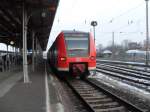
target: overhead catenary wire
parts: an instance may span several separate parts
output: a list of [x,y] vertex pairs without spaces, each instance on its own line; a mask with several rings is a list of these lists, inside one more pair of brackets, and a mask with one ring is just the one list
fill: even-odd
[[[138,20],[132,19],[130,19],[131,17],[124,22],[126,24],[123,24],[123,25],[116,28],[112,27],[115,28],[108,32],[102,32],[106,29],[105,27],[107,27],[107,31],[108,30],[108,26],[110,27],[109,25],[111,24],[111,26],[114,25],[112,26],[116,26],[115,24],[117,23],[118,25],[118,20],[121,20],[122,22],[121,18],[127,16],[128,16],[131,12],[133,16],[133,13],[138,13],[134,11],[141,10],[138,8],[142,8],[144,6],[144,2],[141,3],[137,5],[137,6],[130,9],[114,17],[113,16],[113,21],[112,19],[108,22],[107,20],[107,23],[99,25],[102,27],[104,26],[103,30],[103,31],[101,32],[99,32],[100,34],[98,35],[102,35],[99,37],[105,37],[109,35],[110,37],[112,34],[112,32],[115,32],[115,34],[118,33],[123,32],[127,32],[123,34],[130,35],[133,34],[139,34],[139,32],[142,36],[143,32],[144,31],[140,31],[139,27],[137,31],[128,31],[130,32],[124,31],[119,31],[125,28],[127,29],[129,27],[133,27],[133,25],[137,25],[139,21],[139,18]],[[96,41],[98,42],[97,39]],[[106,24],[107,26],[105,26]],[[122,34],[124,33],[120,33]],[[124,21],[124,18],[123,19]]]
[[112,19],[108,22],[112,22],[113,19],[113,21],[118,19],[123,16],[137,9],[143,5],[145,4],[143,2],[141,3],[135,7],[132,8],[114,17],[112,17]]
[[[136,10],[140,7],[144,6],[144,2],[143,2],[141,3],[135,7],[132,8],[126,11],[121,14],[120,14],[116,16],[112,18],[114,19],[112,19],[108,22],[100,26],[103,26],[111,24],[111,25],[116,23],[113,22],[116,21],[122,17],[123,17]],[[132,20],[126,20],[126,22],[127,24],[121,26],[115,29],[112,29],[111,33],[110,31],[108,32],[101,32],[102,36],[104,36],[112,33],[113,32],[118,33],[123,32],[125,31],[120,31],[120,32],[117,30],[122,30],[123,29],[132,26],[130,25],[134,25],[138,23],[138,21],[134,20],[130,19]],[[140,32],[142,31],[135,31],[131,32],[126,32],[126,34],[130,34],[133,33],[131,34],[135,33],[133,34],[139,33],[143,34]]]
[[[116,21],[122,17],[136,10],[140,7],[144,6],[144,2],[141,3],[135,7],[132,8],[114,17],[113,16],[111,20],[109,20],[109,22],[102,24],[101,25],[101,26],[105,26],[111,24],[115,23],[113,22]],[[121,28],[123,28],[135,23],[137,23],[133,21],[135,20],[127,20],[125,21],[129,24],[121,26]],[[113,29],[113,31],[117,30],[118,28],[117,29]]]

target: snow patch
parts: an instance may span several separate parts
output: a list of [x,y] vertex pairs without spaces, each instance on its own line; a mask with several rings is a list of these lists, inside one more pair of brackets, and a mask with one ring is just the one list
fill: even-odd
[[[93,78],[94,78],[99,81],[101,82],[104,81],[102,82],[108,86],[115,88],[122,89],[124,89],[124,91],[132,92],[133,93],[142,96],[140,95],[145,96],[145,94],[147,98],[148,96],[150,100],[150,93],[144,90],[138,88],[130,85],[122,82],[114,79],[101,73],[97,73]],[[149,88],[150,90],[150,87]]]

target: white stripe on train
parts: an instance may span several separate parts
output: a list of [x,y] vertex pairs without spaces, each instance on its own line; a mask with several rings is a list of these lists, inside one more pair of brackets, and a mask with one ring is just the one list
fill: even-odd
[[[69,71],[69,68],[62,68],[58,67],[57,70],[60,71]],[[97,68],[95,67],[88,67],[88,70],[95,70]]]

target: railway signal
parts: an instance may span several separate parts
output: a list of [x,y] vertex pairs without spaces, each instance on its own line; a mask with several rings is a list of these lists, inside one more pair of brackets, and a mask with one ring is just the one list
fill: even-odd
[[92,21],[91,24],[92,27],[93,25],[94,35],[94,43],[95,41],[95,26],[99,25],[98,24],[97,21]]

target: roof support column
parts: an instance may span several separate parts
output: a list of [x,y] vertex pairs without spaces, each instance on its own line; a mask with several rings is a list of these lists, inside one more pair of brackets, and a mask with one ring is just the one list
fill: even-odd
[[36,43],[35,42],[36,48],[35,47],[36,51],[36,55],[35,53],[36,56],[35,61],[36,66],[37,64],[38,57],[37,53],[38,45],[38,41],[37,36],[35,41]]
[[35,33],[36,32],[32,31],[32,70],[34,73],[35,63],[34,59],[35,55],[34,57],[35,53],[35,50],[34,45],[35,41],[34,36],[35,38]]
[[17,51],[17,47],[15,47],[15,65],[19,64],[17,62],[18,56],[17,58],[18,52]]
[[25,7],[25,3],[23,3],[23,69],[24,79],[24,83],[29,83],[28,69],[27,56],[27,11]]
[[19,54],[22,55],[22,47],[20,43],[19,44]]
[[7,56],[8,54],[8,44],[6,44],[7,50]]
[[8,65],[10,65],[9,62],[8,56],[9,58],[8,54],[9,56],[8,51],[8,42],[6,45],[7,49],[6,62],[5,61],[6,66],[6,70],[8,70],[10,66]]
[[16,47],[12,46],[13,52],[13,59],[12,62],[14,66],[15,64],[15,48]]

